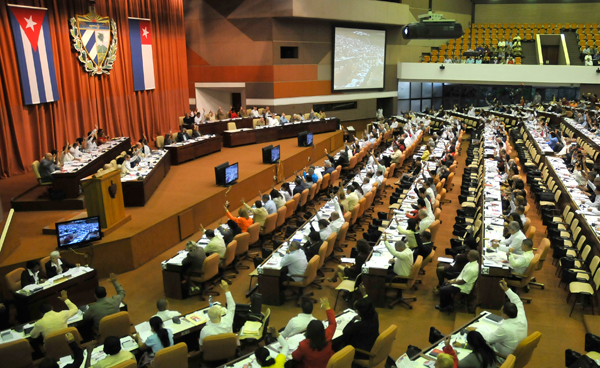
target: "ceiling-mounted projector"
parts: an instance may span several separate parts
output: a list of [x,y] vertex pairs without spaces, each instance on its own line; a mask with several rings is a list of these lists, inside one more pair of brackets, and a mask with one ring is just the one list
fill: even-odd
[[435,14],[430,10],[428,14],[420,15],[420,22],[406,25],[403,29],[402,33],[404,39],[453,39],[460,38],[463,34],[462,25],[452,20],[443,19],[443,14]]

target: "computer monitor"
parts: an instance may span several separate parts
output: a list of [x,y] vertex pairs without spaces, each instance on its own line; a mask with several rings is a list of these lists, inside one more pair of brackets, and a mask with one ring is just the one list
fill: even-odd
[[271,151],[271,163],[275,163],[279,161],[280,159],[280,145],[277,145],[276,147],[275,145]]
[[226,168],[225,171],[225,184],[226,186],[234,184],[235,182],[239,177],[238,163],[234,163]]
[[228,161],[224,163],[219,165],[215,167],[215,172],[216,184],[222,186],[226,185],[225,184],[225,170],[229,165]]
[[101,240],[103,235],[101,229],[100,220],[98,216],[84,218],[57,223],[55,225],[57,233],[58,248],[61,249],[79,247],[90,244],[95,241]]
[[313,144],[313,133],[308,133],[307,135],[306,146],[312,146]]

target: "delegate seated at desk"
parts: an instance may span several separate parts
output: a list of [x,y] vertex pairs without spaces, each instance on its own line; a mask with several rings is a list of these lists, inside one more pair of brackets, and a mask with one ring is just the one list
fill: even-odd
[[59,251],[54,251],[50,253],[50,260],[45,264],[46,274],[47,277],[50,278],[68,271],[70,269],[79,266],[69,262],[65,260],[61,259]]
[[[408,277],[412,269],[413,263],[413,253],[410,248],[407,247],[405,242],[402,240],[397,241],[394,248],[387,242],[387,234],[384,238],[384,243],[389,252],[395,257],[388,262],[392,264],[388,269],[388,273],[386,277],[386,282],[389,282],[397,276]],[[406,282],[406,279],[398,279],[398,282]],[[402,289],[397,289],[400,294]]]
[[[290,245],[285,256],[280,261],[281,270],[280,281],[280,293],[283,294],[283,288],[284,290],[283,282],[290,281],[301,282],[303,279],[302,275],[305,273],[308,263],[305,253],[301,248],[300,242],[293,240]],[[287,266],[287,272],[284,270]]]
[[[62,367],[63,368],[80,368],[84,362],[84,354],[78,342],[75,341],[73,334],[69,332],[65,334],[65,338],[72,352],[71,356],[73,360],[73,362]],[[45,357],[39,364],[38,368],[58,368],[60,367],[58,363],[54,358],[50,357]],[[89,344],[87,348],[87,354],[90,358],[93,348],[93,344]],[[88,360],[87,365],[89,365],[89,358]]]
[[40,279],[40,266],[39,261],[31,260],[26,262],[26,269],[22,272],[21,277],[21,288],[25,288],[23,287],[34,284],[39,284],[43,282],[43,279]]
[[481,256],[477,250],[470,250],[467,257],[469,262],[464,267],[459,275],[456,279],[450,280],[443,286],[439,288],[440,304],[435,307],[437,309],[441,311],[453,310],[453,296],[458,293],[470,294],[473,287],[479,275],[479,265],[478,261]]
[[202,277],[201,273],[206,256],[204,249],[191,240],[186,243],[187,256],[183,259],[182,264],[182,273],[185,277],[189,279],[190,284],[188,288],[190,292],[199,291],[201,287],[194,285],[194,277]]
[[107,297],[107,293],[105,288],[101,286],[98,286],[95,291],[96,302],[91,305],[88,310],[84,313],[83,318],[84,321],[92,321],[94,333],[98,334],[100,322],[103,317],[117,313],[120,311],[120,305],[125,295],[125,291],[117,280],[117,274],[111,273],[109,277],[109,280],[113,285],[117,293],[118,294],[111,297]]
[[207,314],[209,319],[201,331],[199,339],[199,344],[201,348],[206,337],[216,335],[233,332],[232,328],[235,312],[236,304],[229,289],[229,284],[225,281],[221,279],[221,287],[225,293],[227,305],[227,313],[225,316],[221,316],[221,305],[215,305],[210,307]]
[[243,205],[248,211],[249,211],[253,213],[253,223],[258,223],[262,226],[260,227],[263,228],[265,224],[267,218],[269,214],[267,210],[262,206],[262,202],[259,200],[255,201],[255,208],[251,207],[246,203],[242,199]]
[[523,275],[529,266],[531,262],[534,257],[533,248],[533,241],[529,239],[525,239],[522,243],[521,248],[521,254],[517,254],[511,251],[507,252],[507,257],[511,268],[514,274]]
[[[115,336],[109,336],[104,340],[103,351],[107,356],[92,366],[92,368],[107,368],[112,367],[129,360],[136,360],[135,356],[131,352],[121,349],[121,342],[119,338]],[[89,363],[91,358],[91,352],[88,352],[88,357],[86,363],[86,367],[89,367]],[[93,344],[91,344],[93,348]]]
[[262,367],[275,368],[284,368],[287,360],[288,348],[288,344],[286,339],[273,327],[269,327],[268,332],[277,340],[280,345],[280,351],[278,355],[274,358],[272,358],[268,349],[266,346],[260,347],[255,351],[255,355],[257,363]]
[[177,142],[184,142],[192,138],[187,134],[187,130],[182,126],[180,131],[177,136]]
[[141,341],[139,333],[135,336],[140,350],[152,350],[144,353],[137,364],[142,367],[151,365],[155,355],[160,350],[174,345],[173,337],[173,333],[171,329],[165,329],[163,326],[163,320],[157,316],[153,316],[149,322],[152,334],[143,342]]
[[291,318],[290,320],[281,334],[285,339],[291,336],[305,331],[308,325],[311,321],[317,319],[312,315],[313,309],[313,302],[307,299],[302,299],[301,306],[302,312],[295,317]]
[[163,322],[170,320],[173,318],[181,315],[181,313],[177,311],[172,311],[168,309],[169,305],[168,300],[164,298],[157,300],[157,308],[158,312],[152,317],[160,317]]
[[511,250],[515,254],[522,254],[521,244],[526,238],[525,234],[521,230],[519,224],[515,221],[511,221],[508,226],[508,230],[511,235],[508,239],[505,239],[500,241],[496,239],[492,240],[492,247],[496,248],[500,251],[507,252]]
[[43,302],[40,309],[44,316],[36,322],[30,334],[32,338],[36,338],[41,335],[44,339],[49,334],[68,327],[67,323],[68,319],[77,314],[78,309],[76,305],[71,302],[68,298],[66,290],[62,290],[59,299],[67,305],[68,309],[59,312],[55,312],[51,304],[47,302]]
[[322,322],[318,320],[311,321],[307,327],[306,334],[306,339],[300,342],[298,347],[292,354],[292,359],[296,362],[298,367],[307,368],[324,368],[328,365],[329,360],[334,354],[332,347],[332,340],[337,326],[337,322],[333,311],[330,307],[329,302],[327,298],[321,298],[321,308],[326,310],[329,327],[325,328]]
[[311,231],[309,234],[309,239],[302,245],[302,249],[305,254],[307,262],[314,256],[319,254],[319,249],[323,243],[323,241],[319,233],[319,232],[314,231],[311,226]]
[[201,227],[204,233],[209,240],[209,242],[204,249],[205,254],[209,255],[213,253],[218,253],[221,259],[225,259],[226,246],[225,242],[221,236],[215,234],[214,230],[209,229],[205,230]]
[[[340,336],[333,341],[333,350],[337,352],[347,346],[351,346],[355,348],[370,352],[374,345],[379,335],[379,325],[378,314],[375,309],[371,300],[368,296],[364,285],[360,284],[359,288],[362,298],[354,303],[354,308],[358,315],[346,325],[341,336]],[[354,359],[368,359],[367,355],[357,352]]]
[[[505,280],[500,280],[500,286],[508,297],[510,301],[505,303],[502,310],[504,321],[494,332],[481,332],[487,342],[496,352],[505,357],[513,353],[520,342],[527,337],[527,333],[528,325],[523,303],[517,294],[510,290]],[[467,330],[476,330],[476,328],[467,328]]]

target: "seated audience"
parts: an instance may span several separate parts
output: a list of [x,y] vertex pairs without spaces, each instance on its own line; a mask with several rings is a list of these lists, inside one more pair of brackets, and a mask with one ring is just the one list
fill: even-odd
[[303,244],[302,248],[306,256],[307,263],[313,256],[318,255],[319,249],[323,243],[320,234],[313,229],[309,234],[308,240]]
[[[283,290],[283,283],[287,281],[292,281],[301,282],[304,278],[298,275],[304,275],[308,264],[307,258],[304,252],[301,248],[301,243],[295,240],[291,242],[291,243],[286,253],[282,258],[280,262],[281,269],[280,284],[282,292]],[[288,269],[286,273],[284,267]]]
[[265,195],[261,195],[262,203],[268,214],[269,215],[270,215],[277,212],[278,207],[268,194],[263,194]]
[[469,331],[466,336],[467,342],[466,344],[455,343],[454,346],[471,350],[470,354],[460,360],[458,367],[461,368],[497,368],[498,360],[495,352],[488,344],[481,334],[476,331]]
[[205,250],[193,241],[188,241],[186,244],[187,256],[183,259],[182,264],[182,273],[185,277],[189,284],[188,289],[191,293],[199,291],[200,287],[196,286],[190,278],[197,277],[202,277],[202,272],[203,264],[206,258]]
[[366,261],[369,255],[371,250],[368,242],[363,239],[359,239],[356,246],[357,254],[354,260],[354,264],[350,266],[338,265],[336,272],[331,278],[327,278],[329,282],[337,282],[338,278],[342,280],[347,279],[354,280],[362,271],[362,266]]
[[337,323],[334,312],[330,307],[329,302],[327,298],[321,298],[321,307],[326,310],[329,327],[325,328],[322,322],[318,320],[311,321],[308,325],[305,335],[306,339],[300,342],[299,346],[292,354],[292,359],[296,362],[298,367],[307,368],[325,368],[329,360],[334,354],[332,347],[332,340],[336,329]]
[[255,200],[255,205],[254,207],[250,207],[247,203],[243,202],[243,204],[246,208],[249,211],[253,213],[253,223],[258,223],[262,226],[260,227],[263,228],[265,224],[267,218],[269,214],[267,210],[263,207],[262,203],[260,200],[256,201]]
[[281,192],[277,191],[276,189],[272,189],[270,193],[270,197],[276,207],[276,210],[278,210],[282,207],[286,205],[286,201]]
[[528,267],[534,257],[533,248],[533,241],[529,239],[523,239],[521,246],[521,254],[515,254],[511,247],[507,253],[508,260],[513,273],[521,275],[524,274]]
[[31,260],[26,263],[26,269],[22,272],[21,277],[21,289],[28,285],[41,283],[43,280],[40,276],[40,265],[38,261]]
[[253,224],[253,220],[249,216],[248,211],[244,205],[238,211],[238,217],[234,217],[228,210],[228,203],[224,206],[226,213],[227,217],[230,219],[227,223],[232,230],[237,227],[243,232],[247,232],[248,227]]
[[[72,352],[71,357],[73,360],[73,362],[65,365],[61,368],[81,368],[82,365],[84,365],[84,353],[79,344],[75,339],[72,333],[68,333],[64,335],[68,345]],[[45,357],[39,364],[38,368],[60,368],[58,362],[52,357]],[[93,344],[88,344],[87,351],[88,357],[91,357],[91,353],[93,348]]]
[[177,142],[183,142],[188,140],[192,138],[187,134],[187,132],[186,128],[182,126],[180,131],[177,136]]
[[30,334],[32,338],[36,338],[41,335],[45,338],[49,334],[56,331],[67,328],[67,323],[68,319],[75,315],[78,310],[77,306],[71,302],[68,298],[66,290],[62,290],[59,299],[67,305],[68,309],[58,312],[54,311],[52,306],[49,302],[45,302],[40,306],[40,311],[44,316],[36,322]]
[[260,347],[255,351],[256,362],[262,367],[269,368],[284,368],[287,360],[287,356],[289,350],[287,341],[284,336],[279,334],[277,330],[273,327],[269,327],[268,330],[271,335],[279,341],[280,347],[279,354],[274,358],[272,358],[269,350],[266,346]]
[[45,264],[46,274],[47,278],[51,278],[55,276],[63,273],[67,271],[72,268],[77,267],[77,265],[71,263],[65,260],[62,260],[58,251],[53,251],[50,255],[50,260]]
[[232,328],[235,312],[236,304],[229,289],[229,286],[225,280],[221,280],[221,287],[225,293],[226,296],[227,312],[223,317],[222,314],[220,305],[214,305],[210,307],[207,314],[209,319],[204,327],[202,328],[199,339],[199,344],[202,348],[203,341],[206,337],[216,335],[233,332]]
[[156,306],[158,311],[153,317],[157,317],[161,318],[162,321],[165,322],[181,315],[180,312],[176,311],[171,311],[168,309],[169,305],[169,301],[165,298],[160,298],[157,302]]
[[507,252],[512,250],[516,254],[522,254],[521,244],[526,238],[525,234],[521,230],[519,223],[515,221],[511,221],[508,226],[508,231],[510,234],[510,238],[499,241],[496,239],[492,240],[492,246],[499,249],[500,251]]
[[[409,277],[413,264],[413,252],[408,248],[403,240],[397,241],[394,248],[387,242],[387,234],[384,237],[384,243],[388,251],[395,257],[389,260],[391,265],[388,269],[388,273],[385,280],[389,282],[397,276]],[[403,282],[398,279],[398,282]]]
[[[358,287],[363,297],[354,303],[354,308],[357,312],[357,316],[347,324],[343,331],[342,335],[335,339],[333,346],[333,351],[338,351],[347,346],[351,346],[356,349],[360,349],[364,351],[370,352],[374,345],[379,335],[379,322],[377,313],[370,298],[368,298],[364,285],[362,284]],[[368,359],[368,355],[357,352],[354,359]]]
[[90,305],[83,315],[83,321],[92,321],[94,331],[97,335],[100,321],[103,317],[117,313],[120,311],[120,304],[125,296],[125,292],[124,290],[117,280],[117,275],[111,272],[109,280],[113,285],[117,293],[118,294],[111,297],[107,297],[107,293],[105,288],[101,286],[98,286],[95,291],[96,302]]
[[136,335],[137,342],[141,351],[149,350],[150,348],[151,352],[144,352],[138,363],[139,366],[143,367],[152,364],[155,354],[162,349],[174,345],[173,338],[173,334],[171,329],[165,329],[163,325],[163,320],[157,316],[153,316],[149,322],[152,334],[145,341],[141,341],[139,334]]
[[40,162],[38,167],[38,171],[42,180],[45,181],[54,181],[52,173],[60,168],[60,166],[56,164],[55,157],[52,153],[46,153],[43,158]]
[[468,254],[468,259],[469,263],[466,264],[457,278],[450,280],[443,286],[439,288],[440,304],[435,306],[437,310],[444,311],[453,310],[453,296],[458,293],[470,294],[475,282],[479,275],[479,252],[475,250],[471,250]]
[[[112,367],[129,360],[135,360],[135,356],[130,352],[122,349],[121,346],[121,342],[119,338],[115,336],[108,336],[104,341],[103,351],[107,356],[92,366],[92,368],[107,368]],[[91,358],[91,352],[88,356],[88,360]],[[86,367],[88,364],[86,362]]]
[[[523,304],[519,296],[509,288],[505,280],[500,280],[500,287],[503,289],[510,301],[505,303],[502,309],[504,320],[497,329],[489,333],[486,331],[480,331],[487,342],[495,351],[505,357],[513,353],[516,348],[521,341],[526,338],[528,334],[527,329],[528,325]],[[476,330],[472,327],[467,330]]]
[[312,315],[313,309],[313,305],[312,301],[303,298],[301,302],[301,306],[302,312],[295,317],[291,318],[290,320],[281,334],[285,338],[287,338],[294,335],[305,331],[310,321],[317,319]]
[[293,190],[293,195],[300,194],[306,189],[304,182],[301,177],[296,177],[294,182],[295,184],[295,186]]
[[226,244],[221,236],[215,234],[214,230],[209,229],[205,231],[202,226],[204,233],[209,240],[209,242],[204,249],[207,256],[213,253],[218,253],[222,260],[225,256],[226,248]]

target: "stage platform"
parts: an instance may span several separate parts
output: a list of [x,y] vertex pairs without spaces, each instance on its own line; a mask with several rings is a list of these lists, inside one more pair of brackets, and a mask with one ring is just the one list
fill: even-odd
[[[223,205],[227,199],[233,208],[240,207],[242,197],[249,201],[258,196],[259,188],[264,191],[311,163],[325,157],[324,150],[335,151],[343,146],[343,131],[314,135],[314,147],[298,147],[296,138],[277,141],[281,146],[281,162],[273,165],[262,164],[262,144],[231,148],[225,148],[220,152],[188,162],[178,166],[173,166],[145,207],[125,208],[126,215],[131,215],[132,220],[110,234],[95,245],[77,250],[78,254],[67,252],[62,257],[82,264],[88,263],[98,271],[99,277],[106,277],[111,272],[121,273],[135,269],[198,231],[200,224],[207,225],[225,217]],[[73,216],[77,211],[64,211],[16,212],[5,243],[0,255],[0,278],[13,269],[23,266],[27,260],[44,258],[57,247],[56,236],[43,235],[43,227]],[[229,189],[215,185],[214,167],[226,161],[232,163],[239,162],[239,181]],[[30,183],[30,178],[14,178],[16,182]]]

